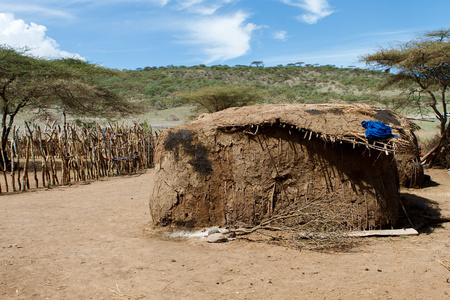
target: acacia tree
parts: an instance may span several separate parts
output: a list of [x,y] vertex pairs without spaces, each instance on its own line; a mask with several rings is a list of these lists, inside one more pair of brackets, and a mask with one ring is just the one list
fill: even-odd
[[246,86],[211,86],[209,87],[205,87],[189,93],[183,94],[181,97],[185,99],[189,102],[197,106],[197,111],[207,111],[208,113],[212,113],[232,107],[239,107],[253,104],[262,98],[262,94],[254,88]]
[[427,105],[432,109],[440,123],[440,133],[441,137],[437,145],[427,154],[422,159],[422,163],[433,163],[433,160],[440,154],[444,155],[448,167],[450,167],[450,128],[448,120],[449,116],[448,111],[448,102],[446,98],[450,84],[450,29],[448,30],[441,30],[424,33],[413,40],[405,43],[399,43],[393,46],[386,48],[382,48],[370,55],[364,57],[361,59],[369,65],[388,70],[390,69],[394,71],[392,75],[388,77],[382,87],[387,87],[396,84],[409,84],[413,83],[413,87],[409,86],[405,99],[402,99],[409,105],[416,104],[420,106]]
[[262,67],[263,69],[264,65],[263,61],[254,61],[250,64],[253,66],[258,67]]
[[[50,109],[58,108],[70,114],[89,116],[110,117],[117,114],[127,114],[137,111],[136,106],[127,102],[124,98],[107,90],[99,85],[99,81],[102,77],[111,75],[118,71],[111,70],[76,59],[59,59],[49,60],[28,56],[25,50],[17,50],[6,47],[0,47],[0,97],[1,133],[0,157],[4,162],[8,159],[6,155],[6,149],[10,132],[13,127],[16,116],[26,108],[39,109],[39,112],[44,113]],[[0,165],[3,169],[3,164]]]

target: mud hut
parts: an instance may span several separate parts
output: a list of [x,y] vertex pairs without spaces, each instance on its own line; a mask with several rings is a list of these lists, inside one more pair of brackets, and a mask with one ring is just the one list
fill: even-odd
[[[156,176],[149,204],[153,222],[160,225],[191,226],[254,226],[263,220],[285,211],[308,207],[332,210],[346,213],[345,226],[349,229],[367,229],[394,226],[399,216],[399,177],[394,153],[413,146],[412,128],[410,123],[391,111],[363,106],[326,104],[322,105],[284,104],[280,105],[260,105],[226,109],[216,113],[203,115],[195,120],[164,131],[161,135],[155,153]],[[367,141],[361,122],[369,120],[380,121],[390,126],[398,137],[380,141]]]

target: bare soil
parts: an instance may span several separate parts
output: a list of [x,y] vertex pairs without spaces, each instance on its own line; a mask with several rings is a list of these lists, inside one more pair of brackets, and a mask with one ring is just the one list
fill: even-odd
[[[446,299],[450,293],[450,272],[437,261],[439,255],[441,260],[450,260],[450,222],[434,227],[425,227],[419,236],[367,238],[361,239],[356,247],[344,252],[329,252],[325,253],[294,249],[272,244],[253,242],[241,239],[221,244],[210,244],[199,238],[165,238],[156,234],[151,222],[148,205],[154,169],[141,174],[64,187],[0,196],[0,299]],[[402,190],[404,199],[428,213],[450,214],[450,174],[444,170],[426,170],[432,179],[430,186],[420,190]]]

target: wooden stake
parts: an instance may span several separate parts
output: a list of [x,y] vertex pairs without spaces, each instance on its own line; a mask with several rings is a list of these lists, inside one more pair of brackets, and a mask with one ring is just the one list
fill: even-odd
[[405,229],[381,230],[377,230],[357,231],[351,232],[344,234],[344,236],[351,237],[361,237],[382,236],[398,236],[419,235],[418,231],[413,228],[407,228]]

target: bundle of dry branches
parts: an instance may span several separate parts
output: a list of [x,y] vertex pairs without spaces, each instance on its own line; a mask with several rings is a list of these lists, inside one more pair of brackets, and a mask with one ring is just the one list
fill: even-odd
[[229,230],[238,237],[241,237],[256,233],[269,238],[274,241],[283,241],[296,248],[312,250],[324,250],[348,248],[353,242],[345,232],[354,228],[349,228],[347,220],[351,218],[345,210],[334,207],[328,203],[313,202],[292,210],[288,209],[265,220],[256,226],[247,228],[240,228]]

